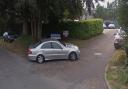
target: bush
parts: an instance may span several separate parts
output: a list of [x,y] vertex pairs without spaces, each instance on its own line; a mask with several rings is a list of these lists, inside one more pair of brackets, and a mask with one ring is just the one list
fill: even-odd
[[77,22],[71,21],[65,22],[60,24],[60,26],[59,26],[61,30],[68,30],[69,32],[69,37],[79,39],[87,39],[91,37],[95,36],[102,33],[103,31],[103,20],[99,19],[92,19],[90,20],[86,20]]
[[11,43],[6,42],[1,39],[0,40],[0,47],[5,48],[13,52],[21,55],[22,56],[26,56],[27,50],[29,45],[35,43],[37,40],[31,37],[32,36],[23,35],[21,36],[13,42]]
[[116,66],[119,65],[125,65],[126,61],[127,63],[127,58],[126,54],[124,50],[117,50],[114,54],[111,61],[111,64]]
[[128,89],[128,85],[127,87],[128,83],[128,68],[127,67],[125,68],[121,66],[115,66],[117,67],[111,66],[110,65],[107,71],[107,76],[106,76],[109,82],[111,89]]
[[117,72],[118,76],[117,75],[118,79],[118,83],[119,81],[122,85],[123,84],[127,85],[128,83],[128,68],[118,68]]
[[31,37],[32,36],[23,35],[21,36],[17,39],[17,40],[12,43],[12,44],[16,44],[24,46],[28,46],[27,47],[31,44],[35,43],[36,41],[37,40]]
[[108,81],[111,88],[112,89],[128,89],[128,68],[126,64],[125,66],[125,62],[127,62],[127,57],[125,51],[120,49],[121,50],[116,50],[116,51],[112,57],[112,58],[109,64],[108,65],[106,73],[106,77]]

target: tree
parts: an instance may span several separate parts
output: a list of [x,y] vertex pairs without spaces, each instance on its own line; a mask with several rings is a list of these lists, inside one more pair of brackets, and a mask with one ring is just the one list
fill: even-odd
[[32,13],[34,8],[33,6],[33,2],[32,1],[34,0],[17,0],[16,5],[15,3],[15,8],[17,15],[18,13],[19,21],[20,19],[23,25],[23,34],[26,35],[28,34],[28,24],[31,18]]
[[128,26],[128,18],[127,20],[128,14],[128,10],[127,12],[128,5],[128,1],[126,0],[119,0],[119,1],[118,5],[119,3],[118,8],[118,18],[119,22],[122,27],[127,28]]
[[69,12],[69,18],[72,19],[79,19],[80,15],[81,17],[83,7],[82,6],[82,1],[80,0],[69,0],[68,2],[65,0],[65,2],[64,6],[66,6],[65,9],[66,10]]
[[101,18],[105,20],[114,20],[115,16],[115,13],[114,15],[115,11],[113,7],[109,8],[111,7],[107,8],[106,8],[102,6],[98,5],[96,8],[95,18],[96,17],[97,18]]
[[[87,4],[86,5],[87,10],[89,13],[90,15],[92,11],[92,9],[96,8],[94,6],[94,1],[93,3],[94,0],[83,0],[83,3]],[[95,0],[95,3],[96,2],[103,1],[105,0]]]
[[16,2],[15,0],[11,0],[11,2],[8,0],[0,0],[0,24],[1,24],[0,28],[2,28],[1,31],[3,30],[3,31],[7,30],[5,31],[10,30],[16,30],[17,29],[17,25],[15,24],[17,24],[16,19],[16,15],[14,6]]
[[50,23],[54,23],[55,26],[59,21],[62,21],[65,17],[64,13],[65,13],[66,10],[69,14],[68,13],[68,18],[73,19],[77,18],[81,16],[82,9],[82,5],[81,0],[67,0],[69,1],[65,0],[35,0],[37,1],[33,0],[17,0],[16,6],[16,10],[18,14],[20,19],[22,20],[23,26],[23,34],[27,34],[28,32],[28,23],[32,24],[31,25],[31,32],[32,36],[36,37],[41,38],[42,28],[42,21],[44,25],[45,24],[49,22]]
[[96,16],[96,18],[100,18],[105,19],[106,13],[105,15],[106,11],[105,13],[106,9],[102,6],[98,5],[96,8],[95,18]]
[[[23,34],[30,34],[34,37],[41,38],[42,36],[42,24],[51,24],[56,25],[58,23],[63,21],[63,19],[70,19],[72,20],[77,19],[81,16],[83,7],[83,0],[12,0],[11,2],[8,0],[1,0],[0,3],[0,15],[5,17],[7,20],[9,16],[10,21],[13,21],[12,18],[14,19],[14,23],[16,23],[15,20],[19,20],[16,22],[20,22],[23,26]],[[92,0],[84,0],[84,4],[86,1],[87,8],[88,6],[88,11],[92,12],[91,11],[91,7],[93,6],[93,4]],[[9,22],[8,19],[7,22]],[[55,25],[54,27],[56,27]]]

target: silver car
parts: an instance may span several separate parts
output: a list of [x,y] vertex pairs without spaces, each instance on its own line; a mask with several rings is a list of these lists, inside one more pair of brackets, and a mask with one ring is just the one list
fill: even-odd
[[116,33],[114,35],[114,45],[115,49],[117,49],[122,48],[125,42],[125,37],[128,35],[125,33],[126,32],[120,29],[117,29]]
[[28,56],[30,60],[34,60],[38,62],[38,63],[42,63],[46,60],[62,59],[69,59],[73,61],[77,60],[78,58],[79,60],[80,55],[80,51],[78,47],[72,44],[66,43],[68,44],[65,44],[59,41],[55,40],[44,40],[36,44],[30,46],[28,50]]

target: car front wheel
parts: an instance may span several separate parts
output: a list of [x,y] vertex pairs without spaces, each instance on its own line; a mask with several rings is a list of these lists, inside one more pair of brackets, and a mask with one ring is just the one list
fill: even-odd
[[76,61],[77,60],[77,56],[75,52],[73,52],[69,54],[69,59],[72,61]]
[[37,62],[40,64],[44,63],[45,59],[43,55],[38,55],[37,58]]

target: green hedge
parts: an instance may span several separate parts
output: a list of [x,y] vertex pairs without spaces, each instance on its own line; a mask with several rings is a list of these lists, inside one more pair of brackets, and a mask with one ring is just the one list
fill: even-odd
[[103,31],[103,20],[101,19],[92,19],[90,20],[86,20],[77,22],[71,21],[66,22],[62,23],[61,23],[59,27],[61,27],[61,31],[63,29],[64,30],[68,30],[70,34],[69,37],[79,39],[87,39],[91,37],[95,36],[102,33]]

